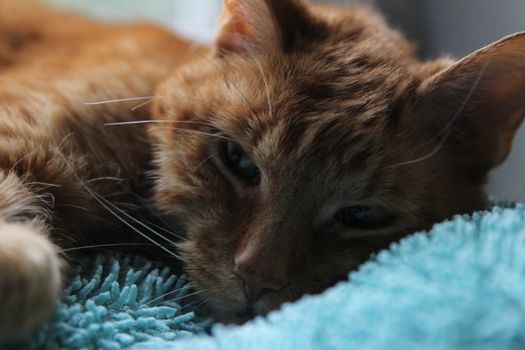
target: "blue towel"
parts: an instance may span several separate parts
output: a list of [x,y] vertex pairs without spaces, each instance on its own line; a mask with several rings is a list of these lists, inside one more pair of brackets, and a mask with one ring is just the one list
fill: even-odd
[[[65,302],[60,305],[58,323],[50,325],[34,339],[37,349],[45,349],[44,344],[53,344],[50,349],[62,344],[64,348],[156,350],[177,349],[183,350],[240,349],[302,350],[319,349],[525,349],[525,206],[518,205],[512,209],[496,208],[489,212],[457,217],[450,221],[437,225],[428,233],[418,233],[394,245],[350,275],[348,281],[342,282],[318,296],[307,296],[298,302],[286,305],[266,318],[259,318],[241,327],[213,326],[212,336],[201,334],[206,325],[193,319],[194,315],[164,301],[157,306],[138,307],[142,301],[153,300],[171,288],[182,288],[183,282],[165,272],[151,272],[147,264],[141,270],[141,277],[121,279],[112,277],[106,282],[77,279],[69,289]],[[130,269],[128,262],[106,262],[107,268],[99,268],[93,276],[117,276],[117,268]],[[189,333],[201,335],[178,338]]]
[[141,258],[132,259],[101,256],[77,271],[77,275],[66,289],[62,301],[58,306],[54,320],[43,326],[30,340],[7,345],[7,349],[23,350],[27,349],[42,350],[79,349],[114,350],[127,348],[132,345],[150,340],[160,340],[171,341],[203,332],[210,322],[197,319],[191,307],[196,305],[191,288],[184,276],[178,278],[166,268],[160,270],[151,263]]

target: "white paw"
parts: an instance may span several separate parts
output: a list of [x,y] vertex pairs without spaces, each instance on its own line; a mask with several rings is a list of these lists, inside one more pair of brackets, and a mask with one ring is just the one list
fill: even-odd
[[38,225],[26,224],[10,224],[0,222],[0,342],[4,340],[24,336],[51,315],[60,292],[61,287],[60,274],[60,262],[54,246],[45,236]]

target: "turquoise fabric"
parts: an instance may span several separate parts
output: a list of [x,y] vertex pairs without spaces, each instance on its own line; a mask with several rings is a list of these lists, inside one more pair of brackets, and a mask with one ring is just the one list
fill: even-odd
[[[101,263],[94,273],[94,279],[77,279],[68,290],[68,295],[59,308],[57,323],[47,326],[34,341],[38,349],[45,349],[44,344],[52,344],[49,349],[63,348],[156,350],[267,349],[275,350],[348,349],[525,349],[525,206],[518,205],[512,209],[496,208],[489,212],[459,217],[436,226],[430,232],[415,234],[381,253],[342,283],[317,296],[308,296],[273,313],[267,319],[259,318],[241,327],[213,326],[212,336],[181,337],[187,334],[201,333],[206,324],[196,323],[192,313],[185,313],[179,306],[165,302],[140,308],[140,304],[175,288],[182,288],[183,282],[165,272],[152,272],[148,264],[127,274],[131,277],[103,279],[95,276],[116,276],[130,268],[129,263],[117,261]],[[140,278],[132,277],[140,272]]]
[[81,349],[113,350],[126,348],[132,345],[150,340],[160,340],[173,341],[189,335],[202,333],[209,323],[198,320],[191,308],[199,303],[192,297],[193,291],[183,275],[179,278],[166,269],[155,268],[153,264],[141,258],[136,259],[109,257],[99,257],[79,271],[77,275],[66,289],[62,301],[57,308],[55,319],[41,328],[30,340],[6,346],[8,350],[33,349],[38,350]]

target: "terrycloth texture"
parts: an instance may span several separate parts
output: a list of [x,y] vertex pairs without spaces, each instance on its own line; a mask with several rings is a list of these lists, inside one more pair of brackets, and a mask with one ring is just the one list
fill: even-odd
[[152,339],[170,341],[204,331],[205,323],[196,321],[195,315],[191,310],[192,302],[191,288],[184,277],[178,278],[166,269],[160,270],[153,268],[152,264],[142,259],[136,259],[132,262],[129,258],[115,259],[117,258],[100,257],[89,266],[85,267],[66,289],[64,298],[58,308],[54,322],[47,324],[32,338],[30,343],[21,343],[10,345],[6,349],[33,349],[38,350],[83,349],[111,350],[122,349]]
[[472,218],[464,216],[436,226],[430,234],[423,233],[412,236],[379,255],[376,260],[365,265],[356,273],[350,275],[350,282],[341,283],[320,296],[306,298],[295,304],[285,306],[281,312],[271,314],[268,320],[259,319],[240,328],[214,327],[214,338],[207,337],[180,341],[176,344],[158,340],[138,345],[132,349],[157,350],[266,349],[270,350],[353,349],[525,349],[525,208],[521,205],[514,209],[494,209],[491,213],[475,214]]
[[[307,297],[294,304],[286,305],[281,312],[272,313],[267,320],[259,319],[242,327],[214,326],[213,335],[179,340],[175,339],[181,333],[202,331],[202,327],[190,323],[191,314],[183,316],[178,306],[162,303],[141,308],[137,306],[162,294],[177,281],[166,274],[151,273],[149,265],[145,267],[140,278],[117,278],[117,261],[113,265],[108,282],[102,282],[105,277],[95,278],[95,282],[77,280],[68,291],[69,296],[60,308],[58,323],[48,326],[35,341],[35,349],[53,349],[60,340],[65,348],[155,350],[267,349],[271,350],[350,349],[525,349],[525,207],[520,205],[513,209],[495,209],[491,212],[460,217],[437,226],[429,233],[416,234],[393,246],[350,276],[350,281],[341,283],[319,296]],[[130,268],[127,263],[121,263],[121,272]],[[96,271],[95,276],[107,276],[107,272]]]

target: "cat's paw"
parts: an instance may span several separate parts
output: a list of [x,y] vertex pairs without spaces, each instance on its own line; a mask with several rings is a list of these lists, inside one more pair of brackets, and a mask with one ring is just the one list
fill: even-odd
[[54,245],[39,230],[38,225],[24,224],[10,224],[0,222],[0,342],[9,339],[13,339],[27,334],[51,315],[60,292],[60,262]]

